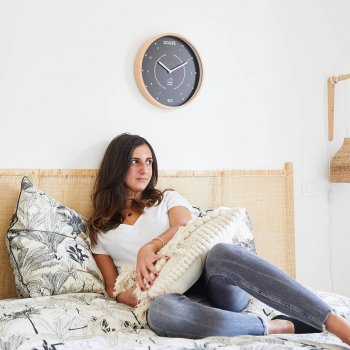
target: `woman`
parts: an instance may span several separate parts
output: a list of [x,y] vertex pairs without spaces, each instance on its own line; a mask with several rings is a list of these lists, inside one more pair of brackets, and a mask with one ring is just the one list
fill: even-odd
[[[158,296],[153,300],[147,313],[147,321],[151,329],[160,336],[164,336],[197,339],[214,336],[261,335],[284,333],[294,333],[297,328],[307,330],[303,333],[330,331],[348,345],[350,341],[350,322],[336,314],[334,310],[328,305],[284,272],[265,260],[251,253],[245,248],[231,244],[219,243],[210,250],[206,258],[204,271],[198,281],[183,294],[175,293]],[[142,137],[125,133],[113,139],[105,152],[96,181],[93,198],[94,212],[88,223],[93,255],[104,277],[107,294],[112,298],[116,279],[121,266],[136,266],[137,281],[142,291],[146,289],[143,278],[152,286],[152,278],[158,277],[154,264],[159,259],[169,257],[155,254],[174,236],[180,226],[185,226],[189,220],[197,217],[197,211],[178,192],[171,190],[160,191],[155,188],[158,178],[158,170],[156,156],[150,144]],[[258,316],[239,313],[248,304],[249,294],[279,311],[296,318],[267,320]],[[133,307],[138,304],[133,288],[117,295],[117,301]]]

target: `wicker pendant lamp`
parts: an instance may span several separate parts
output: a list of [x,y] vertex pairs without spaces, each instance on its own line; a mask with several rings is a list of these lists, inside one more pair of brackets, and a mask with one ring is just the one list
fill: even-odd
[[[335,183],[350,183],[350,137],[348,128],[346,126],[346,134],[343,145],[337,153],[333,157],[331,162],[330,171],[330,177],[329,181]],[[329,141],[333,141],[334,115],[334,99],[335,85],[341,80],[345,80],[350,78],[350,74],[348,75],[342,75],[337,77],[333,77],[329,78],[328,83],[328,123]],[[345,87],[345,93],[346,91],[346,85]],[[345,115],[346,113],[346,107],[345,109]],[[345,98],[348,96],[346,94]],[[336,79],[335,81],[332,79]],[[346,114],[345,119],[346,121]]]
[[342,146],[338,152],[333,156],[331,164],[330,177],[330,182],[339,183],[350,183],[350,138],[345,138]]

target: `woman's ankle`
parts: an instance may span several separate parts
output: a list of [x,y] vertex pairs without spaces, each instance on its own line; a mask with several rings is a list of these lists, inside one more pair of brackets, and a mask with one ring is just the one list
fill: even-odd
[[331,313],[327,318],[324,324],[326,326],[326,330],[331,333],[333,334],[343,341],[345,344],[350,345],[350,322],[344,318],[342,316]]

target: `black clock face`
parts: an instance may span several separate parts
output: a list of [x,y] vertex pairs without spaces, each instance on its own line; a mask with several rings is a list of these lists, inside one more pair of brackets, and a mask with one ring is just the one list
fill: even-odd
[[143,58],[142,65],[142,77],[147,90],[156,101],[164,105],[174,107],[182,105],[191,99],[195,94],[200,85],[201,78],[202,74],[200,60],[196,52],[189,43],[175,36],[164,36],[154,41],[148,48]]

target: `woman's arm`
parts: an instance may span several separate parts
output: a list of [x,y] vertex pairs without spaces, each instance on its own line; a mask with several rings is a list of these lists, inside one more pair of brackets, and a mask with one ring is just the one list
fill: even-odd
[[[115,299],[113,293],[115,290],[115,284],[118,273],[113,261],[109,255],[99,254],[92,254],[104,278],[106,291],[110,298]],[[168,243],[178,230],[179,226],[185,226],[191,218],[190,212],[186,207],[180,206],[175,206],[170,209],[168,213],[171,227],[159,236],[164,242],[164,246]],[[137,297],[132,293],[135,287],[126,292],[118,294],[117,301],[134,307],[137,305]],[[156,253],[162,247],[162,243],[158,240],[151,240],[157,245],[146,245]],[[152,281],[147,271],[144,270],[144,276],[147,282]],[[146,288],[140,275],[138,275],[138,280],[140,287]],[[153,274],[157,272],[154,265],[152,265],[153,269]]]
[[[187,222],[191,219],[191,215],[189,211],[186,207],[182,206],[176,206],[171,208],[168,212],[170,224],[170,228],[157,237],[160,238],[164,241],[164,245],[166,245],[173,237],[178,230],[180,226],[186,226]],[[150,242],[152,242],[156,243],[158,247],[162,248],[162,244],[160,240],[153,240]]]
[[[116,268],[112,259],[109,255],[99,254],[92,254],[102,274],[105,281],[105,285],[106,291],[109,297],[114,300],[113,292],[115,292],[115,286],[116,278],[118,277],[118,273]],[[136,286],[127,291],[117,294],[117,301],[133,307],[137,306],[137,297],[133,293]]]
[[[137,280],[141,290],[146,290],[143,278],[144,277],[147,283],[152,284],[152,280],[149,274],[148,270],[155,276],[157,277],[157,270],[155,269],[154,262],[152,258],[152,262],[147,261],[151,250],[155,255],[163,246],[161,241],[157,239],[153,239],[151,242],[156,244],[145,245],[141,247],[138,253],[137,264],[136,273],[137,271]],[[161,238],[164,242],[165,246],[173,237],[178,230],[180,226],[186,226],[187,222],[191,219],[191,215],[189,211],[186,207],[182,206],[175,206],[170,209],[168,213],[170,222],[170,228],[157,237]],[[142,260],[141,264],[139,264],[139,260]]]
[[113,295],[116,279],[118,277],[118,273],[116,268],[112,259],[109,255],[99,254],[93,254],[93,258],[95,259],[96,263],[102,274],[105,282],[105,288],[107,293],[109,297],[115,300],[115,298]]

